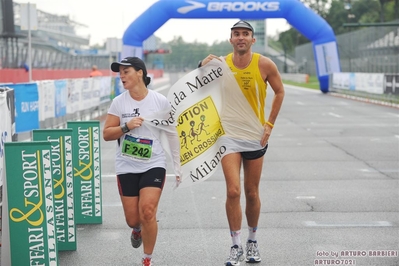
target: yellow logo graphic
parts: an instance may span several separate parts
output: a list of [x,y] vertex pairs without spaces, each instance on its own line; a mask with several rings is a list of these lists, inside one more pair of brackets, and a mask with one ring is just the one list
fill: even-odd
[[65,189],[63,185],[63,183],[65,179],[65,168],[64,163],[65,165],[65,160],[64,156],[65,150],[63,143],[63,137],[60,137],[59,139],[60,147],[58,153],[59,151],[60,161],[60,165],[61,163],[60,169],[57,170],[57,172],[60,176],[59,180],[58,180],[55,178],[53,178],[54,186],[54,198],[57,199],[61,199],[63,198],[65,193]]
[[[37,168],[38,166],[37,175],[37,179],[38,183],[37,185],[38,191],[36,196],[40,200],[36,203],[32,202],[26,197],[25,196],[24,202],[25,207],[33,206],[32,207],[27,213],[25,213],[21,210],[17,208],[12,208],[10,211],[10,219],[14,221],[15,222],[21,222],[25,220],[30,224],[33,226],[39,226],[43,223],[44,217],[43,210],[41,209],[43,202],[43,198],[42,196],[43,192],[42,185],[41,166],[40,153],[38,150],[36,154],[37,160]],[[36,220],[30,220],[30,217],[36,213],[37,211],[39,215]],[[17,213],[19,214],[14,214]]]
[[[79,169],[78,167],[74,167],[74,175],[75,177],[79,177],[86,181],[91,179],[93,175],[92,167],[93,163],[93,155],[92,138],[93,140],[91,128],[86,129],[88,130],[80,130],[85,132],[88,135],[83,135],[83,134],[79,136],[78,144],[79,148],[79,157],[78,166],[83,168]],[[86,164],[85,161],[89,161]],[[81,133],[80,131],[78,132]]]
[[224,135],[224,131],[221,124],[219,114],[215,105],[211,97],[210,96],[200,101],[188,108],[179,116],[177,128],[180,139],[180,160],[182,165],[192,160],[210,148],[217,140],[222,135]]

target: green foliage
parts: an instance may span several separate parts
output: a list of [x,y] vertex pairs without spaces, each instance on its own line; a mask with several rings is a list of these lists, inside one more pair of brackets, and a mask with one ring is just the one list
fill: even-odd
[[285,49],[287,53],[292,54],[294,51],[296,46],[309,42],[309,40],[305,37],[298,31],[294,28],[293,28],[281,33],[280,32],[279,39],[278,39],[284,51]]
[[344,33],[348,32],[348,28],[341,27],[344,23],[348,22],[348,12],[349,11],[345,10],[344,3],[341,1],[332,1],[330,11],[326,17],[325,16],[326,21],[328,21],[330,25],[333,29],[336,35]]
[[394,0],[396,1],[391,1],[387,3],[384,7],[385,12],[386,16],[386,21],[391,21],[397,19],[399,19],[399,0]]
[[304,3],[305,4],[315,11],[318,14],[322,17],[325,18],[329,12],[329,8],[330,4],[331,1],[327,0],[305,0]]
[[183,71],[188,69],[192,69],[197,67],[199,60],[203,59],[210,54],[213,54],[219,56],[225,55],[231,52],[232,50],[231,44],[227,41],[219,42],[215,42],[211,45],[204,43],[197,42],[191,43],[186,43],[181,36],[173,38],[173,40],[163,45],[167,47],[173,52],[164,56],[164,68],[169,71]]
[[307,83],[301,83],[292,81],[284,80],[283,81],[284,84],[288,84],[301,87],[313,89],[318,90],[320,89],[320,87],[318,79],[316,76],[310,76],[309,78],[309,82]]
[[[328,22],[336,35],[348,32],[353,30],[357,30],[359,28],[344,27],[344,23],[374,23],[391,21],[398,18],[399,2],[398,0],[302,0],[303,3],[308,6]],[[284,45],[289,53],[297,46],[309,42],[303,35],[293,28],[281,33],[280,34],[278,39],[284,48]],[[344,8],[349,6],[349,9]]]

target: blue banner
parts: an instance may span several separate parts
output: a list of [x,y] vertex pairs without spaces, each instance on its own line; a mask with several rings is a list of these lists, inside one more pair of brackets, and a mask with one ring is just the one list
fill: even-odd
[[23,84],[12,84],[6,85],[10,88],[14,88],[15,100],[15,113],[16,133],[24,132],[39,128],[39,100],[38,87],[36,83],[25,83]]
[[67,81],[65,80],[56,80],[55,82],[54,80],[55,90],[55,117],[62,117],[66,115],[67,104],[68,94],[67,85]]
[[125,91],[125,90],[119,76],[117,77],[115,77],[115,97],[119,95]]

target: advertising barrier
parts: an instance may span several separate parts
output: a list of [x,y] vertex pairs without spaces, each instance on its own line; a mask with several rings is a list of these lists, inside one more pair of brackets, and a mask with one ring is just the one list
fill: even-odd
[[72,250],[76,250],[77,243],[76,238],[76,230],[74,214],[73,180],[72,149],[72,129],[42,129],[33,131],[33,141],[48,141],[51,145],[52,175],[54,196],[55,228],[56,237],[59,251]]
[[6,173],[4,182],[2,215],[3,225],[1,265],[45,265],[53,266],[58,265],[57,248],[54,208],[52,178],[51,144],[48,142],[9,142],[4,144],[6,157],[5,164]]
[[385,75],[384,84],[384,94],[386,94],[399,95],[399,74],[387,74]]
[[36,83],[27,83],[25,84],[13,84],[7,85],[14,89],[15,95],[15,103],[16,125],[16,133],[25,132],[39,128],[39,97],[38,88]]
[[383,87],[384,76],[388,75],[381,73],[358,73],[340,72],[338,73],[333,73],[331,79],[332,81],[330,85],[330,90],[338,89],[342,90],[346,90],[376,94],[380,95],[384,93],[384,85]]
[[110,88],[115,84],[113,77],[98,77],[96,78],[64,79],[65,80],[44,80],[31,83],[11,84],[5,85],[15,93],[15,109],[15,124],[15,133],[21,133],[28,132],[36,129],[53,127],[54,126],[65,125],[67,120],[80,120],[84,114],[95,114],[95,111],[102,110],[111,101],[112,93],[114,93],[114,88]]
[[354,73],[355,79],[355,90],[375,94],[383,94],[383,86],[384,74],[382,73],[379,74],[375,73]]
[[75,220],[76,224],[95,224],[102,223],[102,199],[101,176],[100,136],[100,121],[67,121],[67,127],[73,130],[72,138],[73,148],[72,146],[73,154],[72,158],[73,170],[74,195],[75,211]]
[[14,102],[14,91],[6,87],[4,88],[0,88],[0,112],[1,116],[0,123],[0,187],[2,186],[4,175],[4,143],[12,141],[14,137],[15,133],[15,125]]

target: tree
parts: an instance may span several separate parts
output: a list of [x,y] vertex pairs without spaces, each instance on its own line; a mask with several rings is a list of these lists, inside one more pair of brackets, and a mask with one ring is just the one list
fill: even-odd
[[[344,23],[375,23],[389,21],[398,18],[399,0],[303,0],[303,3],[308,6],[327,21],[336,35],[348,32],[357,28],[344,27]],[[305,38],[297,31],[292,28],[279,34],[279,42],[283,43],[290,52],[298,45],[300,45],[310,41]]]
[[348,28],[343,28],[343,24],[348,22],[348,17],[349,13],[347,9],[345,9],[345,5],[344,2],[340,1],[332,1],[331,6],[329,12],[325,18],[327,22],[329,22],[330,25],[334,31],[336,35],[344,33],[348,31]]
[[317,13],[319,15],[324,18],[326,17],[329,12],[329,8],[331,0],[303,0],[302,2],[307,6]]

